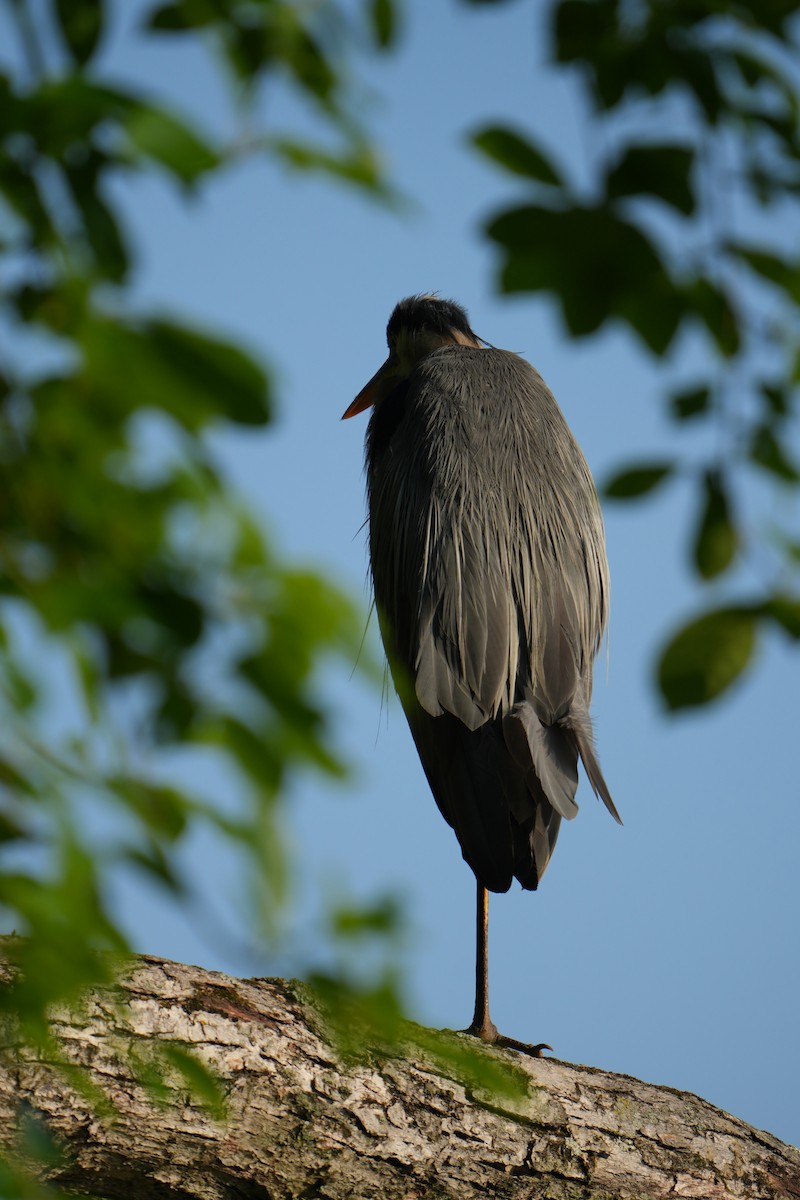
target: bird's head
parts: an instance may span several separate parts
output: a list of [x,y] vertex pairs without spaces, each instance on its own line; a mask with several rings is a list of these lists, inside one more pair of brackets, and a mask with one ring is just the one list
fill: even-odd
[[343,419],[351,417],[378,403],[400,382],[408,377],[423,358],[443,346],[456,345],[480,348],[482,343],[471,329],[466,311],[455,302],[428,295],[407,297],[397,304],[387,324],[387,340],[390,356],[355,398],[343,415]]

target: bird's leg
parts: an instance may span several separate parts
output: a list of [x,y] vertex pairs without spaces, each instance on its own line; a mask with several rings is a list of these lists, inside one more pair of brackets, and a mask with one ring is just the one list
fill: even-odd
[[551,1045],[544,1043],[531,1045],[500,1034],[491,1020],[489,1010],[488,977],[488,930],[489,898],[487,889],[477,882],[476,930],[476,994],[473,1020],[466,1032],[481,1039],[485,1042],[509,1048],[533,1057],[539,1057],[544,1049],[552,1050]]
[[476,933],[476,994],[473,1020],[467,1032],[488,1043],[494,1043],[498,1037],[498,1032],[490,1017],[489,1008],[488,965],[488,927],[489,905],[488,890],[477,880]]

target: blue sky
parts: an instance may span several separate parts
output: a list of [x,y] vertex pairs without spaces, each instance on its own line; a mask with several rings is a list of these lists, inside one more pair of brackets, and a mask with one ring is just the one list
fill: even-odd
[[[545,68],[539,5],[517,3],[484,10],[445,2],[411,5],[403,44],[390,58],[366,55],[358,66],[367,121],[382,148],[388,172],[414,202],[398,213],[317,177],[292,175],[268,162],[243,162],[209,184],[186,206],[157,175],[118,190],[142,262],[135,289],[140,305],[176,312],[240,338],[275,371],[280,414],[269,431],[220,435],[217,448],[230,480],[248,499],[287,556],[322,567],[367,607],[362,446],[365,418],[340,423],[341,412],[384,358],[384,327],[398,297],[432,289],[462,301],[483,338],[529,357],[554,390],[598,480],[625,461],[689,447],[660,415],[664,382],[692,382],[705,354],[701,340],[682,339],[664,372],[621,330],[579,344],[566,340],[557,312],[547,301],[496,295],[493,253],[479,232],[488,215],[525,190],[468,150],[466,134],[492,119],[532,128],[579,180],[593,147],[574,78]],[[799,810],[796,762],[798,658],[778,638],[763,643],[755,672],[712,710],[678,718],[665,717],[650,681],[654,653],[672,627],[717,593],[701,594],[687,567],[692,492],[679,481],[644,504],[605,509],[613,591],[608,670],[597,669],[594,708],[600,760],[626,826],[618,828],[582,780],[578,819],[565,827],[540,891],[492,898],[491,1007],[497,1026],[517,1039],[551,1042],[557,1055],[693,1092],[790,1142],[800,1140],[797,923]],[[293,936],[275,961],[255,960],[235,934],[236,865],[204,836],[195,838],[184,861],[200,887],[214,893],[221,928],[208,933],[205,913],[175,914],[159,895],[125,883],[116,902],[138,949],[243,974],[279,973],[305,958],[326,960],[320,913],[330,893],[366,898],[389,892],[403,897],[412,929],[403,952],[410,1014],[428,1024],[463,1028],[472,1016],[473,879],[431,798],[398,703],[340,668],[324,678],[340,741],[355,767],[355,779],[341,787],[315,778],[298,781],[286,806],[296,858]],[[203,51],[141,38],[128,4],[102,61],[105,70],[162,94],[203,127],[228,128],[228,100]],[[309,117],[279,90],[265,98],[264,117],[306,122]]]

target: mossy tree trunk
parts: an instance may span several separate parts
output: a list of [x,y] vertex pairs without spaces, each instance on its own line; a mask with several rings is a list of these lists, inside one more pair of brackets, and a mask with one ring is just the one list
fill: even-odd
[[[221,1200],[234,1197],[410,1200],[435,1197],[485,1197],[595,1200],[694,1197],[709,1200],[800,1198],[800,1153],[691,1095],[590,1068],[487,1049],[485,1054],[512,1058],[526,1075],[526,1095],[504,1100],[458,1081],[418,1049],[343,1065],[322,1031],[324,1026],[302,987],[279,980],[242,980],[153,958],[143,958],[127,973],[120,990],[92,993],[81,1014],[59,1019],[54,1028],[65,1059],[79,1069],[72,1074],[28,1052],[3,1053],[0,1075],[0,1131],[8,1143],[21,1122],[45,1127],[64,1154],[44,1172],[49,1181],[90,1196],[146,1200]],[[185,1057],[188,1049],[220,1079],[228,1113],[224,1118],[197,1098],[203,1079],[193,1088]],[[151,1088],[160,1052],[172,1053],[175,1069],[162,1074],[160,1103]]]

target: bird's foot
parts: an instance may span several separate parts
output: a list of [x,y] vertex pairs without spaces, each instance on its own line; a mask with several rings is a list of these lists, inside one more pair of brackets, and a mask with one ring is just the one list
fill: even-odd
[[503,1035],[498,1034],[493,1044],[503,1047],[515,1050],[530,1057],[541,1058],[543,1050],[554,1050],[549,1044],[543,1043],[535,1044],[531,1045]]
[[501,1036],[493,1023],[487,1016],[478,1021],[474,1018],[471,1025],[464,1032],[479,1039],[488,1044],[495,1044]]
[[479,1023],[475,1021],[464,1032],[479,1039],[485,1043],[515,1050],[520,1053],[537,1058],[542,1057],[542,1051],[554,1049],[549,1044],[543,1043],[532,1045],[500,1034],[495,1025],[487,1017]]

